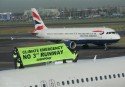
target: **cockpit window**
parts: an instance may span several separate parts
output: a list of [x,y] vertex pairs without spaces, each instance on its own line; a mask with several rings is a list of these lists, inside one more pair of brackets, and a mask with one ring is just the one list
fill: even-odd
[[112,34],[115,34],[115,32],[112,32]]
[[118,34],[115,32],[108,32],[105,34]]

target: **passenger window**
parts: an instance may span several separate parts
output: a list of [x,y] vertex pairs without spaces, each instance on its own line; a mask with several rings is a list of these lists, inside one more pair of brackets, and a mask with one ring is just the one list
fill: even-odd
[[91,81],[93,81],[93,78],[91,76]]
[[43,87],[46,87],[45,83],[44,85],[43,83]]
[[122,77],[125,77],[125,74],[123,73],[122,72]]
[[38,85],[35,85],[35,87],[38,87]]
[[76,83],[79,83],[79,79],[75,80],[78,82]]
[[116,78],[116,76],[117,75],[113,74],[113,77]]
[[102,80],[102,76],[100,76],[100,80]]
[[62,85],[65,85],[64,81],[62,81]]
[[96,82],[98,79],[96,76],[95,78]]
[[120,74],[118,74],[118,78],[120,78]]
[[107,79],[107,76],[105,74],[104,78]]
[[72,84],[74,84],[74,80],[72,80]]
[[109,79],[111,79],[111,75],[109,75]]
[[84,82],[84,79],[82,77],[81,82]]
[[68,80],[67,82],[68,86],[70,83]]
[[88,80],[90,79],[86,78],[86,82],[90,81]]

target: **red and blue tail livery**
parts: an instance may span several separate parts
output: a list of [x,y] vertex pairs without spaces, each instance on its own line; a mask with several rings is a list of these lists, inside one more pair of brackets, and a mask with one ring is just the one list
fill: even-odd
[[35,8],[32,8],[31,11],[34,22],[35,26],[35,30],[32,31],[32,33],[36,33],[37,31],[42,30],[45,28],[46,28],[46,27],[42,20],[40,16]]

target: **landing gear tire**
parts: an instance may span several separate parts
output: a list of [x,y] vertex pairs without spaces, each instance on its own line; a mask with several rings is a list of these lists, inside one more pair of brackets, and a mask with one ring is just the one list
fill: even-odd
[[77,57],[72,61],[75,63],[77,62],[79,55],[78,53]]

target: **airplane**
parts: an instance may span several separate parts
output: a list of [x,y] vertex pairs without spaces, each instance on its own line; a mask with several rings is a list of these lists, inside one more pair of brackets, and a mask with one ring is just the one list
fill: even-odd
[[32,30],[32,34],[33,34],[42,39],[43,39],[55,42],[57,43],[61,41],[62,42],[63,42],[69,47],[73,49],[75,48],[77,44],[83,44],[83,48],[87,48],[89,47],[88,44],[91,43],[97,45],[106,47],[105,48],[105,50],[109,50],[108,49],[107,45],[111,45],[112,43],[116,43],[120,40],[120,36],[114,29],[103,27],[99,27],[83,28],[52,28],[48,29],[45,25],[40,16],[35,8],[31,8],[31,11],[35,26],[35,28],[36,29]]
[[49,64],[44,66],[28,67],[22,69],[18,69],[6,70],[0,71],[0,87],[125,87],[125,56],[121,56],[121,57],[108,58],[100,59],[92,59],[78,60],[77,63],[71,63],[59,64],[57,65],[53,63],[54,64]]

